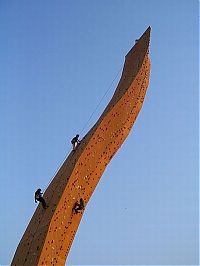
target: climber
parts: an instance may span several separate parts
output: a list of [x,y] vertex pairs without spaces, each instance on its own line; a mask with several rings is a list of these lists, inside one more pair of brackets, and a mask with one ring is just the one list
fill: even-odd
[[48,207],[43,197],[42,196],[43,193],[42,193],[40,188],[36,190],[38,191],[35,192],[35,203],[37,203],[37,201],[41,202],[42,203],[42,207],[45,209]]
[[71,141],[71,142],[73,146],[73,150],[74,152],[76,148],[80,142],[79,138],[78,140],[79,136],[78,133]]
[[85,206],[84,205],[84,201],[81,197],[80,199],[80,203],[76,202],[72,210],[77,214],[78,212],[79,214],[79,211],[83,210]]
[[136,39],[135,42],[136,43],[140,40]]

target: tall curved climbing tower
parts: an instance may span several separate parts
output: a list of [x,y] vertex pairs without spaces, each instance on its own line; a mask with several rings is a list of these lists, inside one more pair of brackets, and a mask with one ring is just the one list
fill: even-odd
[[106,167],[116,152],[120,147],[128,135],[133,125],[142,106],[148,85],[150,72],[149,48],[150,32],[150,26],[131,49],[126,56],[122,75],[115,92],[112,98],[97,122],[84,137],[75,152],[71,152],[46,190],[44,197],[49,206],[46,210],[39,204],[18,246],[11,265],[25,265],[29,266],[34,265],[65,265],[66,260],[84,211],[76,214],[72,211],[74,204],[81,198],[83,198],[86,206]]

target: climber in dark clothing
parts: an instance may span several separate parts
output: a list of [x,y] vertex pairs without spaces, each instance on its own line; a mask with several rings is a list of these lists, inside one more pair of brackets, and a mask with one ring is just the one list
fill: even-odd
[[42,203],[42,207],[45,209],[48,207],[43,197],[42,196],[43,192],[42,194],[41,189],[37,189],[37,191],[35,193],[35,203],[37,203],[37,201],[41,202]]
[[80,142],[79,138],[78,140],[79,136],[78,133],[71,141],[71,142],[73,146],[73,151],[75,151],[75,149]]
[[85,206],[84,205],[84,201],[81,197],[80,200],[80,202],[78,202],[80,203],[76,202],[73,208],[73,210],[76,214],[80,212],[79,211],[83,210]]

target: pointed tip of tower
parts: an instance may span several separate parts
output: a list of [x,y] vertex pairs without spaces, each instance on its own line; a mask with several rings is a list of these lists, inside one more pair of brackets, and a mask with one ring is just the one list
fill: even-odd
[[149,26],[142,35],[139,39],[138,41],[139,41],[145,37],[146,38],[150,39],[151,27]]
[[130,50],[125,57],[126,57],[132,53],[133,53],[134,50],[137,50],[141,48],[142,46],[144,49],[144,46],[146,51],[147,51],[149,46],[150,39],[151,27],[149,26],[141,36],[139,39],[135,40],[135,44]]
[[150,26],[149,26],[146,31],[146,34],[150,35],[149,36],[150,38],[151,28]]
[[146,31],[150,31],[149,32],[151,31],[151,26],[149,26]]

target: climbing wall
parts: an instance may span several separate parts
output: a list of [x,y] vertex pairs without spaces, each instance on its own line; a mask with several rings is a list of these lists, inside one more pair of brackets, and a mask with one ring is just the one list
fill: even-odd
[[150,26],[126,56],[122,76],[115,92],[110,102],[97,122],[86,135],[83,139],[75,152],[71,152],[45,192],[44,197],[49,206],[45,211],[39,204],[18,246],[11,265],[65,265],[66,259],[82,217],[84,210],[77,214],[72,213],[72,209],[75,203],[82,197],[86,205],[95,189],[107,165],[120,147],[128,135],[133,125],[142,106],[148,85],[150,72],[150,63],[148,55],[150,34]]

